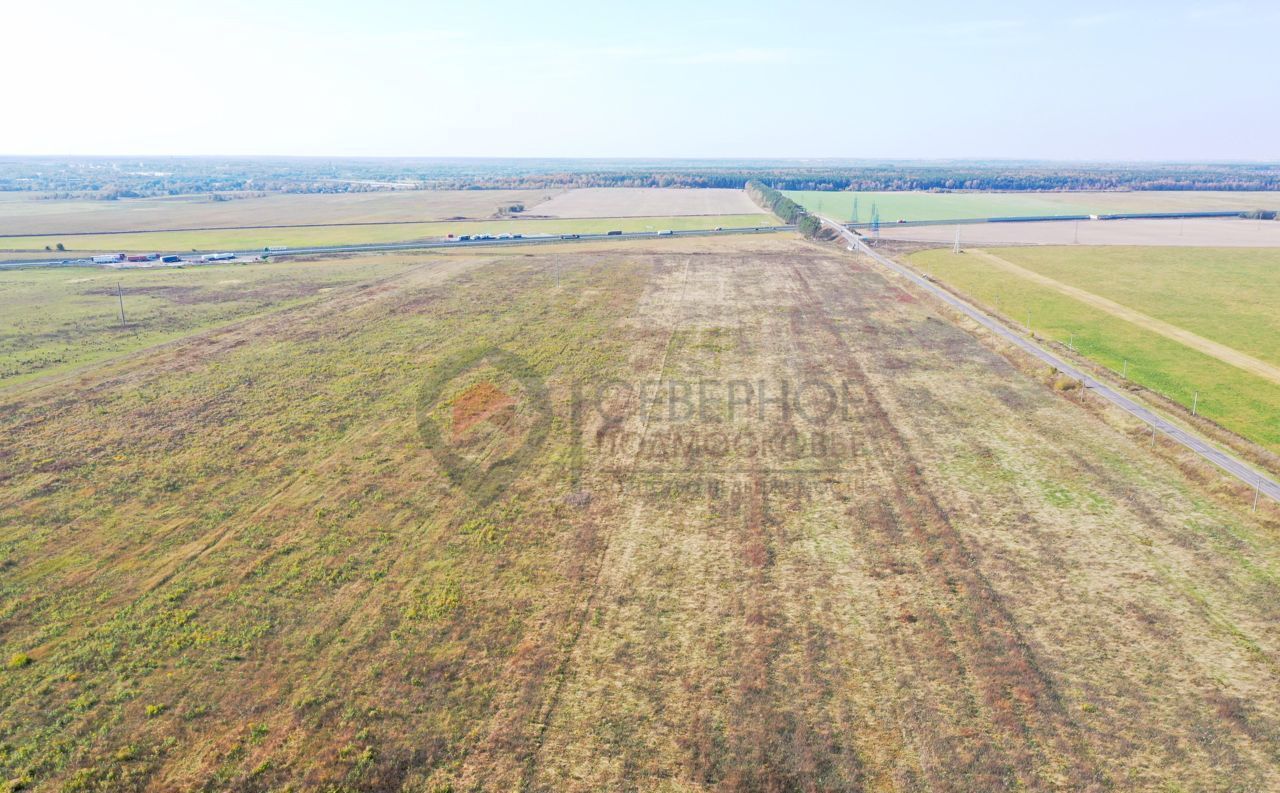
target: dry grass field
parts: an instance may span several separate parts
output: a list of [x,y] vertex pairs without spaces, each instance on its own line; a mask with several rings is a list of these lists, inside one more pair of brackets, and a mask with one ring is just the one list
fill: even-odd
[[870,222],[873,203],[884,223],[894,223],[897,219],[928,220],[1022,216],[1166,212],[1280,210],[1280,193],[1255,191],[1182,191],[1148,190],[1144,191],[981,192],[977,191],[935,192],[903,191],[786,191],[789,196],[807,208],[843,220],[852,220],[855,198],[860,222]]
[[0,238],[0,257],[14,259],[27,258],[27,253],[62,244],[67,252],[62,255],[80,257],[97,251],[123,252],[257,250],[270,246],[292,247],[409,242],[420,240],[442,240],[449,234],[535,234],[604,233],[611,230],[628,231],[688,230],[776,225],[779,221],[770,214],[557,219],[528,219],[520,217],[482,221],[450,221],[398,224],[303,226],[249,229],[221,229],[197,231],[148,232],[100,235]]
[[531,210],[537,214],[566,218],[652,216],[659,215],[729,215],[757,213],[761,211],[742,190],[721,189],[633,188],[586,188],[566,191]]
[[[594,791],[599,790],[1267,790],[1280,784],[1280,521],[1269,504],[1253,514],[1234,488],[1168,450],[1150,451],[1141,431],[1047,386],[853,254],[777,236],[419,255],[298,304],[263,305],[259,313],[50,381],[25,381],[0,390],[0,654],[0,774],[34,790]],[[425,414],[479,471],[539,421],[533,379],[545,383],[546,430],[498,498],[480,504],[418,430]],[[503,349],[519,366],[491,359],[439,391],[423,387],[478,345]]]
[[0,235],[32,235],[74,232],[141,231],[181,228],[216,228],[273,225],[330,224],[373,222],[419,222],[461,217],[485,219],[495,214],[500,206],[524,202],[528,211],[561,192],[555,189],[541,190],[495,191],[393,191],[337,194],[276,194],[240,196],[227,201],[213,201],[206,195],[199,195],[108,201],[80,200],[39,200],[27,194],[9,194],[9,200],[0,200]]
[[1010,223],[901,227],[890,223],[883,226],[879,235],[886,239],[952,245],[958,229],[962,246],[1031,245],[1132,245],[1178,247],[1218,247],[1231,248],[1280,247],[1280,221],[1268,221],[1211,218],[1207,219],[1116,220],[1104,221]]
[[[554,218],[659,217],[698,215],[744,215],[761,213],[743,191],[723,189],[591,188],[567,191],[550,187],[542,190],[397,191],[337,194],[289,194],[241,195],[225,201],[213,201],[206,195],[107,201],[79,200],[40,200],[27,194],[9,194],[0,201],[0,235],[27,237],[77,233],[274,226],[331,225],[370,223],[421,223],[459,218],[486,220],[495,215],[500,207],[523,203],[526,214]],[[8,247],[0,236],[0,248]]]

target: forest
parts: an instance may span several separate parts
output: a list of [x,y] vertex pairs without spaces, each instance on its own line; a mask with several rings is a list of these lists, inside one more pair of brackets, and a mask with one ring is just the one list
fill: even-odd
[[102,157],[0,157],[0,191],[36,192],[47,198],[123,198],[231,192],[345,193],[402,189],[490,189],[616,187],[742,188],[753,179],[779,190],[941,191],[1196,190],[1254,191],[1280,190],[1280,163],[1065,163],[1024,161],[725,160],[560,159],[234,158],[186,157],[112,158]]

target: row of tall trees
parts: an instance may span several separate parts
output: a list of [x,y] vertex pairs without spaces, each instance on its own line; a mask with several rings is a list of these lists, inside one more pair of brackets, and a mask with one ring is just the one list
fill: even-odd
[[749,196],[760,206],[767,209],[788,224],[796,225],[799,231],[807,237],[818,238],[826,236],[820,220],[806,211],[803,207],[777,190],[757,180],[746,182],[745,189]]

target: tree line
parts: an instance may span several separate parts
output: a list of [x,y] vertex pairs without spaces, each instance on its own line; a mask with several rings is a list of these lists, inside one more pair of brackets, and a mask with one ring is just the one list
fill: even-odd
[[1200,190],[1251,191],[1280,189],[1280,163],[1166,163],[1114,164],[1011,162],[910,162],[707,160],[518,160],[258,158],[43,158],[0,157],[0,191],[31,191],[50,196],[106,199],[225,192],[339,193],[408,189],[542,189],[608,187],[741,188],[753,180],[779,190],[937,191]]
[[823,228],[820,220],[806,211],[802,206],[779,191],[757,180],[751,180],[746,183],[745,190],[756,203],[776,215],[787,224],[796,226],[804,236],[812,238],[824,238],[829,236]]

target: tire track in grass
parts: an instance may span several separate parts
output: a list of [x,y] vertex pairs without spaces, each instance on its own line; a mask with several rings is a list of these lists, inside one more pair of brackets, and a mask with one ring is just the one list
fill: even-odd
[[[827,337],[843,375],[864,397],[867,416],[874,426],[869,436],[888,475],[884,515],[872,525],[881,534],[885,547],[895,559],[914,549],[922,555],[917,572],[934,590],[940,603],[948,605],[929,616],[924,628],[935,627],[938,649],[951,646],[985,711],[985,717],[999,733],[988,749],[1000,759],[992,766],[990,756],[973,757],[969,772],[978,778],[966,781],[988,788],[1014,784],[1035,789],[1056,786],[1061,779],[1078,791],[1109,788],[1109,782],[1089,752],[1078,727],[1071,721],[1061,698],[1018,629],[1016,623],[981,570],[978,561],[933,496],[904,436],[895,426],[880,395],[830,315],[827,305],[794,263],[790,269],[807,301],[806,308],[815,330]],[[950,788],[951,779],[934,777],[935,784]],[[934,774],[951,770],[942,763]]]
[[[570,634],[563,643],[560,660],[552,677],[551,691],[540,709],[533,745],[528,752],[519,781],[518,790],[525,791],[536,789],[534,782],[547,732],[554,717],[567,679],[569,678],[574,654],[599,593],[600,584],[612,539],[612,531],[605,531],[586,596],[573,623]],[[658,369],[659,381],[665,374],[675,339],[682,321],[681,310],[684,306],[692,259],[685,258],[679,294],[670,330]],[[620,498],[628,495],[648,430],[651,414],[650,405],[644,405],[639,441],[628,462],[629,475],[623,480]]]

